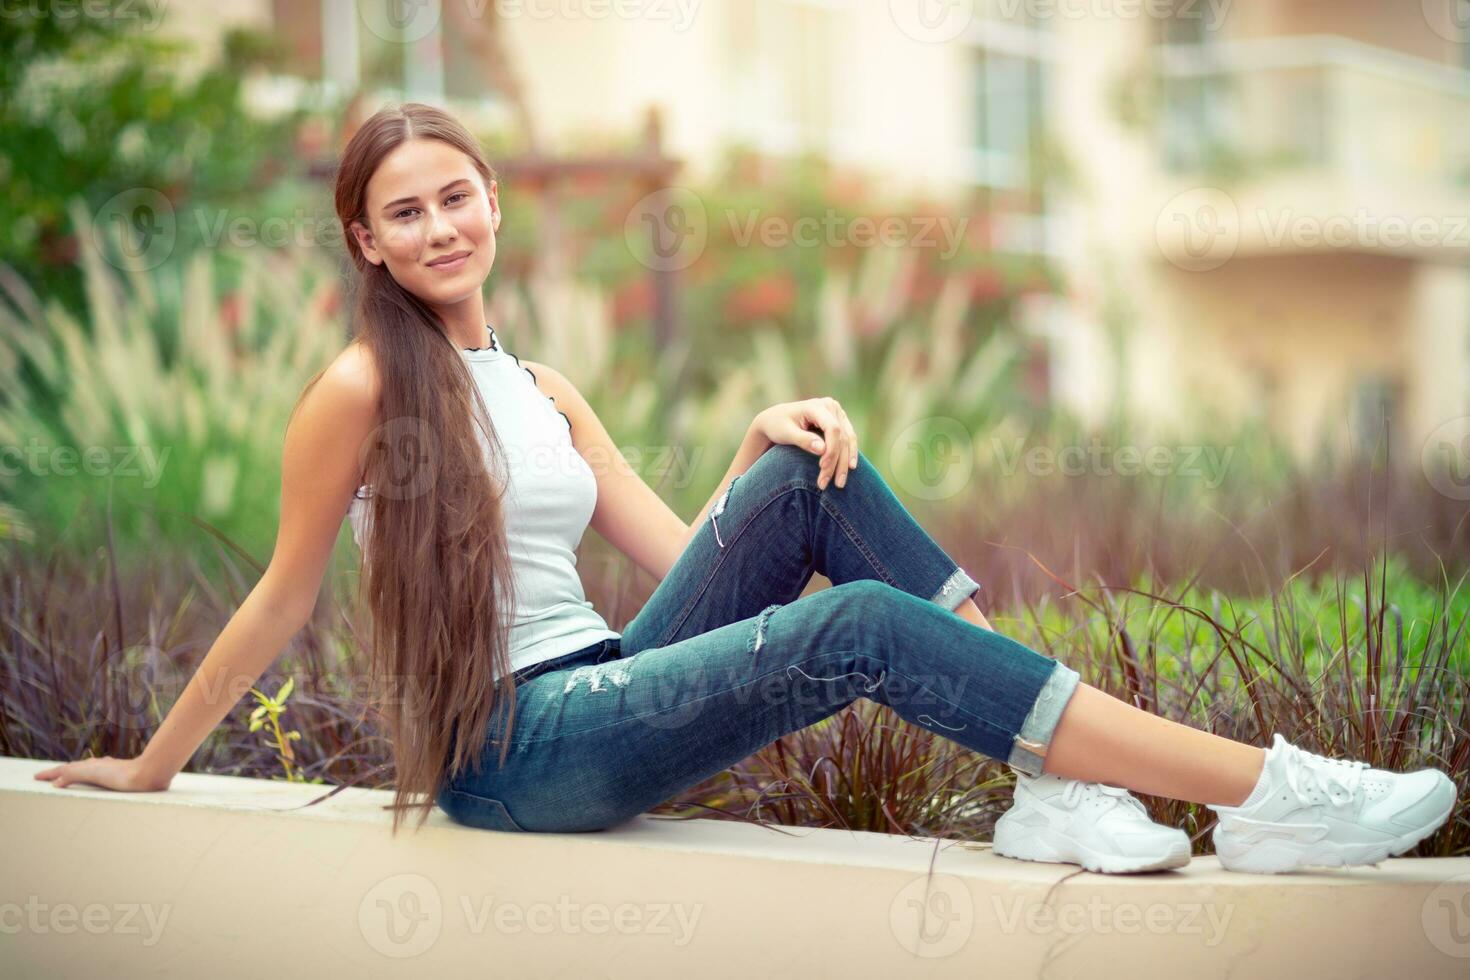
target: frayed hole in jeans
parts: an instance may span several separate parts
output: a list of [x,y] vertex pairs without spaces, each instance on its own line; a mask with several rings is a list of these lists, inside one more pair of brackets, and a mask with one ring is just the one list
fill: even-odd
[[776,603],[766,607],[758,614],[751,640],[747,652],[752,653],[758,652],[764,644],[768,618],[772,613],[784,604]]
[[732,489],[742,474],[737,474],[732,480],[711,511],[709,517],[718,546],[723,549],[725,545],[720,536],[718,525],[716,519],[723,514]]
[[586,665],[575,668],[564,685],[563,694],[571,694],[582,680],[587,680],[589,693],[609,690],[603,685],[604,680],[619,688],[628,686],[631,680],[631,667],[632,659],[624,660],[616,660],[590,665]]

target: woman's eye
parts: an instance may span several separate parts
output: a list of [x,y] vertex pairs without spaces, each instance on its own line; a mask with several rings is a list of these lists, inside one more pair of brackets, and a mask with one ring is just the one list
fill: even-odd
[[418,210],[414,208],[405,208],[394,214],[395,220]]
[[468,196],[466,192],[461,191],[453,194],[446,200],[446,204],[452,203],[459,199],[464,198]]

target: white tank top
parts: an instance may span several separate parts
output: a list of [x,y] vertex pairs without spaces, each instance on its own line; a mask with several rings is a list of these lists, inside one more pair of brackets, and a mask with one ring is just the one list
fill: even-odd
[[[597,503],[596,476],[571,441],[570,420],[556,408],[553,398],[539,391],[533,373],[502,347],[493,329],[489,328],[490,347],[460,350],[485,401],[506,460],[494,473],[498,484],[506,482],[506,464],[511,474],[505,503],[507,543],[517,591],[517,606],[510,635],[511,671],[583,649],[607,638],[619,637],[587,600],[577,571],[575,553]],[[369,485],[360,486],[347,512],[359,550],[364,551],[371,518]],[[489,443],[476,426],[476,433],[489,460]]]

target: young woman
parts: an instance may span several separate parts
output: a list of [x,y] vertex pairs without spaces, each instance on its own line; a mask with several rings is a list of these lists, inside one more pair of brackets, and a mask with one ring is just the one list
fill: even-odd
[[[373,675],[381,680],[396,765],[395,833],[407,808],[426,818],[435,801],[458,823],[508,832],[587,832],[618,824],[864,696],[889,706],[902,718],[1008,764],[1016,772],[1016,802],[996,826],[997,854],[1119,872],[1178,867],[1190,858],[1186,834],[1154,823],[1127,789],[1207,804],[1220,815],[1212,841],[1225,868],[1255,872],[1369,863],[1406,851],[1442,825],[1457,800],[1452,780],[1434,768],[1401,775],[1303,751],[1279,736],[1264,750],[1152,716],[1081,682],[1076,671],[993,631],[970,597],[981,587],[916,524],[865,457],[843,407],[830,397],[778,404],[759,412],[709,502],[688,526],[625,463],[594,410],[560,371],[516,357],[487,323],[481,290],[493,266],[501,214],[495,177],[473,138],[445,112],[412,103],[373,115],[347,145],[334,192],[349,251],[360,277],[354,342],[306,388],[285,434],[280,534],[270,564],[140,758],[81,760],[38,773],[59,787],[80,781],[120,790],[161,790],[308,618],[345,511],[364,556],[362,589],[373,619]],[[584,597],[573,554],[588,524],[661,582],[641,612],[618,634]],[[834,586],[799,599],[814,570]]]

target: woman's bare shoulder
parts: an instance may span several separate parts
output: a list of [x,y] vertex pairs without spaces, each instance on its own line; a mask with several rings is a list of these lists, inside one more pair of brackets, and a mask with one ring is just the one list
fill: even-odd
[[359,340],[353,339],[337,356],[324,372],[324,378],[330,376],[334,387],[346,388],[375,406],[381,394],[381,376],[372,352]]
[[308,382],[287,426],[288,439],[299,417],[309,428],[331,430],[338,438],[353,435],[365,437],[379,422],[381,391],[381,379],[371,354],[360,342],[354,340]]

